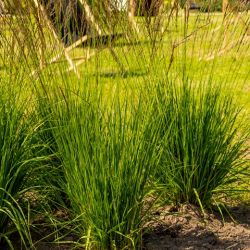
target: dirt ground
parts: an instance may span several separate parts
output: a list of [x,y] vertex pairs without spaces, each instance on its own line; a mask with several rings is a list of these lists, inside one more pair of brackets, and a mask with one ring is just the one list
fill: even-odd
[[[224,221],[219,213],[206,213],[204,218],[196,207],[193,207],[189,205],[185,205],[179,208],[168,206],[155,210],[151,219],[144,229],[142,250],[205,250],[209,249],[218,250],[224,250],[228,249],[233,250],[250,250],[250,206],[241,207],[237,206],[231,208],[230,213],[234,220],[228,215],[224,213]],[[45,228],[37,238],[38,241],[35,245],[37,250],[71,250],[73,247],[67,244],[63,244],[57,245],[39,240],[40,236],[48,233]],[[14,249],[17,250],[21,249],[19,240],[14,240],[15,244]],[[70,241],[74,240],[74,236],[68,236],[64,241]],[[0,246],[0,250],[6,250],[9,248]],[[60,214],[59,217],[65,217]]]
[[163,208],[155,212],[155,219],[147,225],[148,231],[143,237],[144,249],[149,250],[203,250],[207,249],[222,250],[228,249],[233,250],[250,250],[250,207],[235,207],[231,208],[231,213],[234,217],[235,222],[231,219],[229,215],[224,215],[224,223],[222,217],[218,214],[206,214],[206,219],[204,220],[196,208],[189,206],[184,206],[174,214],[170,213],[175,209],[168,207]]
[[[157,210],[153,213],[153,217],[144,230],[143,243],[142,250],[205,250],[209,249],[218,250],[250,250],[250,207],[241,207],[237,206],[230,209],[230,216],[224,213],[224,221],[219,213],[207,213],[204,218],[196,207],[185,205],[178,209],[168,206],[166,206]],[[37,245],[38,250],[68,250],[73,249],[69,246],[65,245],[57,246],[42,242]]]

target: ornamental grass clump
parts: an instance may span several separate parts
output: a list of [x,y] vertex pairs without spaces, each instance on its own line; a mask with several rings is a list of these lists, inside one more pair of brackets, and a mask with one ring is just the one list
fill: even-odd
[[[79,243],[86,248],[110,249],[137,248],[140,244],[140,230],[143,224],[144,213],[143,209],[144,199],[147,193],[146,185],[152,169],[157,164],[160,152],[154,146],[158,137],[158,127],[154,125],[154,119],[145,114],[142,103],[129,104],[128,100],[121,102],[117,93],[111,103],[106,104],[93,93],[91,97],[81,96],[69,97],[63,96],[60,102],[55,102],[53,108],[53,115],[56,125],[52,130],[62,159],[62,167],[64,174],[65,182],[61,188],[65,191],[70,202],[71,212],[77,219],[77,231],[80,236]],[[150,106],[148,110],[150,115]]]
[[162,128],[162,134],[165,134],[164,130],[171,125],[170,132],[163,146],[164,150],[161,167],[158,170],[156,175],[161,184],[165,185],[167,193],[171,191],[172,197],[177,203],[187,202],[203,206],[207,206],[212,205],[214,194],[225,194],[235,191],[227,185],[238,181],[247,168],[245,157],[246,151],[245,143],[249,135],[249,128],[245,124],[239,109],[233,100],[232,96],[223,94],[223,85],[219,86],[215,84],[208,83],[194,86],[191,82],[185,82],[179,86],[171,83],[159,85],[158,89],[157,100],[157,108],[164,116],[165,124]]
[[[20,205],[19,200],[21,196],[25,191],[25,183],[31,171],[32,166],[36,165],[32,163],[33,155],[31,149],[35,147],[33,143],[34,131],[34,125],[30,115],[27,114],[27,110],[23,102],[19,102],[18,97],[15,92],[10,90],[11,83],[0,78],[0,244],[5,243],[11,246],[12,244],[9,238],[11,234],[15,232],[19,233],[21,240],[26,248],[31,242],[31,237],[29,231],[28,223],[26,215]],[[4,85],[8,83],[8,89]]]

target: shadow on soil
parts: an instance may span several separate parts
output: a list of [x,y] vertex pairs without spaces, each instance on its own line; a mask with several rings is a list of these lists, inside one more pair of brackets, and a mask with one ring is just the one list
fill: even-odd
[[[147,225],[144,230],[142,240],[143,244],[142,249],[147,250],[206,250],[204,249],[223,250],[227,249],[234,250],[246,250],[250,249],[250,225],[249,221],[250,217],[250,207],[230,207],[231,215],[232,215],[237,223],[234,223],[229,215],[224,214],[224,222],[219,212],[214,212],[211,214],[207,214],[206,220],[202,219],[198,210],[198,208],[187,206],[179,209],[177,213],[170,212],[172,208],[169,205],[155,212],[152,219]],[[60,244],[50,243],[55,240],[49,227],[42,226],[43,228],[37,227],[37,230],[32,232],[32,236],[37,250],[69,250],[73,249],[73,246],[69,244]],[[14,244],[14,249],[18,250],[22,248],[18,234],[13,234],[11,240]],[[77,241],[76,236],[69,235],[63,240],[67,242]],[[7,245],[0,244],[0,250],[10,250]],[[51,237],[45,237],[51,233]]]
[[[232,250],[240,250],[238,249],[246,250],[250,249],[250,208],[240,207],[233,207],[229,208],[230,215],[225,213],[222,217],[218,212],[214,212],[211,214],[207,214],[206,220],[202,219],[196,207],[191,207],[182,208],[177,214],[173,215],[169,214],[169,207],[167,207],[159,212],[154,219],[146,228],[143,237],[143,249],[148,250],[194,250],[212,249],[219,250],[231,249]],[[231,219],[234,218],[235,222]]]

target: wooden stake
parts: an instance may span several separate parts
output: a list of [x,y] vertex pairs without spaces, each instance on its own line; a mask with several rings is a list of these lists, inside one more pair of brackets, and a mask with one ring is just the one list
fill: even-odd
[[[76,66],[78,66],[87,60],[91,57],[97,53],[95,52],[80,60],[76,63],[74,63],[73,59],[70,57],[69,52],[87,40],[89,37],[86,35],[77,40],[77,41],[68,47],[65,48],[65,46],[59,37],[53,25],[49,19],[47,15],[46,11],[43,6],[39,4],[37,0],[33,0],[36,6],[40,12],[46,23],[49,29],[53,35],[58,44],[61,48],[61,52],[58,53],[55,57],[50,60],[50,63],[54,63],[57,62],[60,57],[64,54],[64,55],[70,66],[68,70],[69,71],[73,70],[79,78],[80,76]],[[90,23],[97,33],[99,37],[100,36],[102,35],[102,31],[98,24],[97,24],[89,6],[86,0],[79,0],[83,7],[86,15],[86,20]],[[112,48],[109,45],[108,49],[109,49],[111,54],[116,62],[124,73],[125,69],[119,58]],[[44,67],[45,63],[40,63],[40,68]],[[32,75],[37,73],[37,71],[36,71],[32,73]]]
[[85,11],[87,21],[89,21],[94,27],[98,34],[98,35],[102,35],[102,32],[99,26],[95,21],[94,15],[93,15],[89,6],[87,2],[85,1],[87,0],[79,0],[79,1],[82,5]]
[[[86,19],[92,24],[99,36],[103,35],[102,34],[102,31],[98,24],[96,23],[94,15],[93,15],[91,10],[86,0],[79,0],[79,1],[82,5],[85,11],[86,15]],[[120,68],[123,73],[125,70],[125,69],[122,63],[117,55],[113,49],[114,48],[109,47],[110,52],[112,56]]]
[[[66,50],[64,45],[58,37],[58,36],[55,30],[53,25],[47,16],[47,14],[42,5],[38,3],[38,1],[37,0],[33,0],[36,6],[41,13],[41,14],[45,20],[46,23],[48,27],[52,33],[59,46],[60,46],[62,50],[62,55],[63,53],[65,57],[69,64],[73,69],[78,78],[80,77],[79,73],[76,66],[68,53],[68,51]],[[57,57],[59,56],[60,58],[61,54],[60,52],[60,57],[58,54]]]

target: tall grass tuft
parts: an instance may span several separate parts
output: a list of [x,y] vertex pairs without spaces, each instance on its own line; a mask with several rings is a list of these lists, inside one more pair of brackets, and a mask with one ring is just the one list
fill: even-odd
[[143,224],[144,213],[143,206],[147,191],[145,187],[153,167],[157,165],[160,152],[154,146],[159,137],[157,136],[158,128],[154,123],[154,119],[148,115],[145,115],[143,106],[140,101],[135,104],[126,100],[122,103],[116,92],[110,104],[105,103],[100,96],[92,93],[90,96],[83,94],[77,96],[71,95],[61,95],[61,101],[57,101],[52,104],[53,121],[56,126],[52,130],[61,157],[65,181],[62,188],[66,193],[70,202],[72,214],[78,218],[78,232],[81,238],[80,242],[86,248],[111,249],[136,248],[140,243],[140,230]]
[[30,236],[27,218],[19,204],[20,195],[25,192],[25,183],[32,169],[35,165],[32,161],[33,157],[32,150],[35,147],[33,143],[34,130],[35,128],[31,116],[27,111],[26,106],[23,102],[18,99],[18,94],[11,90],[11,83],[1,78],[0,83],[0,245],[4,242],[11,246],[11,242],[9,238],[11,234],[17,231],[20,236],[21,240],[26,248],[31,242],[31,236]]
[[245,143],[249,135],[249,130],[240,112],[240,108],[234,103],[232,96],[223,94],[223,85],[219,86],[216,84],[207,83],[194,86],[190,81],[183,84],[173,86],[172,82],[158,86],[157,103],[157,108],[164,117],[165,123],[162,129],[162,134],[165,134],[164,130],[171,126],[169,135],[166,139],[164,146],[164,155],[162,159],[162,164],[156,174],[159,181],[167,187],[167,192],[171,192],[173,199],[178,203],[188,202],[197,205],[208,206],[212,204],[213,195],[217,193],[226,193],[226,188],[232,191],[227,185],[237,181],[247,166],[245,158],[246,150]]

